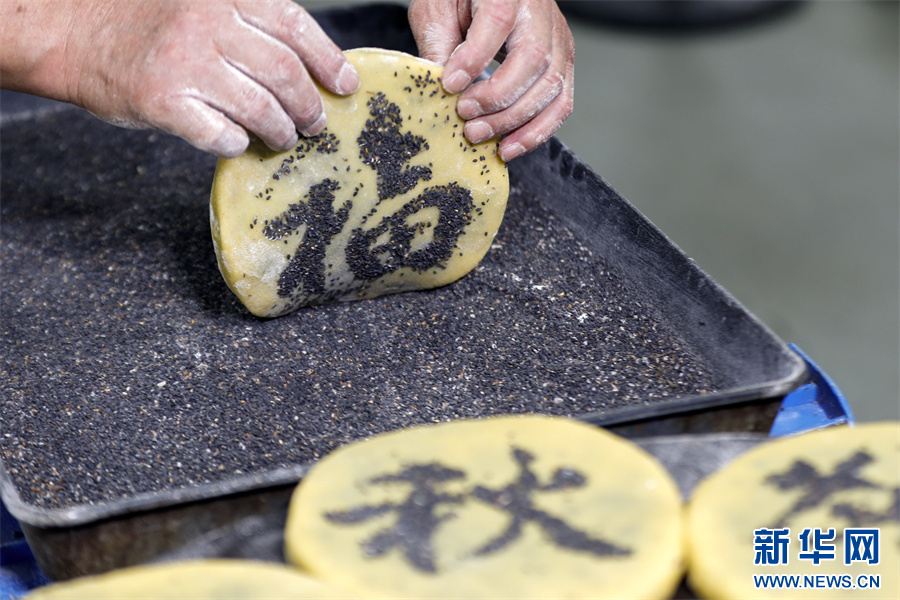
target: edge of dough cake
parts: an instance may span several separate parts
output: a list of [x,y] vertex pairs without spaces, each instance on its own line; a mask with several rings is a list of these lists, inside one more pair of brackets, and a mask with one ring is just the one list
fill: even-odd
[[[688,505],[689,563],[688,581],[692,589],[705,598],[854,598],[900,598],[900,421],[834,427],[770,441],[750,450],[704,481],[696,489]],[[852,586],[845,588],[757,588],[754,576],[793,576],[810,576]],[[871,564],[853,530],[867,531],[877,527],[880,548],[878,564]],[[880,590],[857,587],[856,576],[880,575]],[[849,564],[845,564],[848,539],[844,535],[853,537]],[[806,530],[807,549],[803,548],[803,535]],[[814,555],[821,550],[818,565]],[[855,540],[858,557],[853,554]]]

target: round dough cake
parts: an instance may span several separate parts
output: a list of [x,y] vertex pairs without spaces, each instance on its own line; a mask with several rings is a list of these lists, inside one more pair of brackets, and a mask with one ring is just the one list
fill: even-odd
[[254,599],[333,599],[360,598],[359,594],[350,594],[310,578],[289,567],[270,563],[236,560],[207,560],[160,564],[127,568],[100,575],[81,578],[36,589],[26,597],[30,600],[64,600],[145,599],[149,600]]
[[241,157],[219,160],[211,191],[211,228],[219,267],[229,287],[255,316],[274,317],[308,305],[376,297],[385,294],[436,287],[453,282],[472,270],[488,251],[502,220],[508,195],[507,169],[498,152],[499,139],[471,145],[463,136],[464,121],[455,113],[456,97],[442,91],[440,65],[399,52],[376,49],[356,49],[344,53],[360,75],[359,91],[343,98],[321,88],[328,126],[320,135],[301,139],[295,149],[274,153],[257,139]]
[[389,598],[666,598],[672,593],[683,571],[682,503],[676,485],[659,463],[636,445],[593,426],[570,419],[539,416],[508,416],[424,426],[387,434],[341,448],[320,461],[303,480],[291,500],[286,529],[286,558],[318,578],[358,591]]
[[[894,422],[847,427],[843,426],[770,442],[749,451],[697,487],[688,510],[689,584],[702,597],[727,599],[766,598],[900,598],[900,423]],[[794,579],[772,579],[780,575],[797,575]]]

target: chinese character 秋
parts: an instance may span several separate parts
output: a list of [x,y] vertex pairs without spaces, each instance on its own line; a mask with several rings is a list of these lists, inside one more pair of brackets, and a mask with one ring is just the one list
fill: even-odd
[[402,551],[407,561],[416,569],[428,573],[437,572],[432,538],[439,526],[456,515],[452,513],[437,514],[437,508],[447,504],[459,506],[473,498],[492,506],[510,519],[501,535],[475,546],[473,554],[479,556],[493,554],[505,549],[520,537],[524,527],[530,523],[540,528],[553,545],[602,557],[630,555],[632,551],[594,537],[574,527],[562,519],[536,507],[532,496],[538,493],[548,493],[583,487],[586,483],[585,477],[575,469],[561,467],[554,471],[548,483],[542,484],[530,468],[535,456],[525,450],[512,448],[513,458],[519,467],[518,478],[499,490],[476,485],[467,493],[451,494],[438,491],[439,485],[468,477],[465,472],[435,463],[409,465],[398,473],[379,476],[369,480],[370,484],[404,483],[412,487],[404,501],[360,506],[341,511],[329,511],[323,516],[333,523],[353,525],[390,513],[397,515],[394,524],[378,532],[361,543],[364,556],[374,558],[396,548]]

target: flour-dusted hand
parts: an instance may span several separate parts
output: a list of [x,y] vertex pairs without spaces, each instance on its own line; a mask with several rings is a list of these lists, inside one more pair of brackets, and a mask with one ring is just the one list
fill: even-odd
[[274,150],[287,149],[297,142],[297,132],[313,136],[325,127],[324,105],[312,78],[334,93],[347,94],[358,88],[358,76],[343,54],[305,10],[289,0],[168,0],[137,2],[130,0],[63,0],[56,2],[13,0],[3,2],[3,52],[0,63],[3,86],[74,103],[110,122],[127,127],[162,129],[180,136],[200,149],[231,158],[246,150],[252,132]]
[[[445,65],[443,83],[446,90],[452,93],[462,92],[458,100],[457,111],[467,121],[465,132],[470,141],[477,142],[499,135],[505,135],[500,147],[501,157],[510,160],[536,148],[556,132],[572,111],[574,87],[574,39],[554,0],[412,0],[409,11],[409,19],[421,56]],[[506,54],[503,62],[489,79],[469,86],[497,55]]]

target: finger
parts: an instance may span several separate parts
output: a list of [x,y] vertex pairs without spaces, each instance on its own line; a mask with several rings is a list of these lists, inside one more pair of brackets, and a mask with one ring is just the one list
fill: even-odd
[[565,84],[563,75],[556,70],[552,70],[544,76],[510,107],[501,111],[468,121],[465,126],[465,136],[473,143],[480,143],[488,139],[511,132],[533,119],[536,115],[543,111],[563,92]]
[[462,94],[457,105],[457,110],[462,118],[469,119],[506,109],[520,99],[544,74],[554,61],[554,45],[552,23],[547,19],[534,18],[523,11],[516,27],[528,27],[520,31],[514,31],[507,42],[508,53],[506,59],[488,80],[476,83]]
[[226,60],[234,67],[267,90],[278,102],[299,130],[306,135],[318,133],[325,124],[324,104],[309,74],[297,55],[292,50],[282,43],[256,29],[246,27],[217,42]]
[[416,42],[420,57],[444,65],[453,51],[463,40],[461,29],[452,3],[444,2],[434,2],[430,0],[413,0],[408,11],[408,18],[412,32]]
[[557,131],[572,112],[574,104],[574,97],[573,70],[570,68],[564,89],[551,103],[548,107],[538,114],[530,121],[509,134],[501,142],[499,150],[501,158],[505,161],[510,161],[537,148],[544,143]]
[[[466,137],[474,143],[479,143],[487,139],[510,132],[522,126],[548,107],[565,89],[569,62],[575,60],[569,48],[570,44],[563,30],[551,26],[551,48],[549,52],[552,61],[550,66],[542,76],[520,97],[508,108],[468,121],[465,127]],[[467,96],[479,83],[462,95]]]
[[552,26],[552,63],[542,77],[511,106],[504,110],[468,121],[465,127],[466,137],[474,143],[479,143],[487,139],[511,132],[521,127],[543,112],[562,94],[572,97],[571,78],[573,74],[574,54],[574,43],[563,20],[557,19]]
[[238,4],[240,17],[250,24],[287,45],[300,59],[306,67],[325,88],[335,93],[344,95],[354,92],[359,86],[359,78],[354,68],[340,50],[305,9],[289,0],[243,0]]
[[198,98],[188,97],[180,97],[173,102],[178,106],[170,106],[163,116],[151,124],[155,127],[170,132],[184,139],[190,144],[203,151],[227,158],[237,157],[245,151],[249,144],[249,136],[245,130],[222,113]]
[[203,83],[193,95],[225,114],[249,131],[254,133],[273,150],[284,150],[293,146],[298,138],[295,124],[272,94],[268,90],[223,59],[222,59]]
[[466,33],[466,39],[454,50],[447,63],[444,72],[443,85],[448,93],[458,93],[465,89],[490,63],[507,39],[516,23],[517,11],[517,0],[482,0],[476,4],[473,0],[473,11],[472,22]]
[[[554,25],[554,53],[555,61],[561,58],[563,65],[561,69],[563,76],[562,91],[542,110],[526,123],[512,131],[503,139],[499,150],[501,156],[506,162],[535,149],[548,140],[571,114],[574,106],[574,41],[564,19],[558,19]],[[550,71],[559,73],[560,69],[554,65]],[[552,74],[544,77],[550,78]]]

